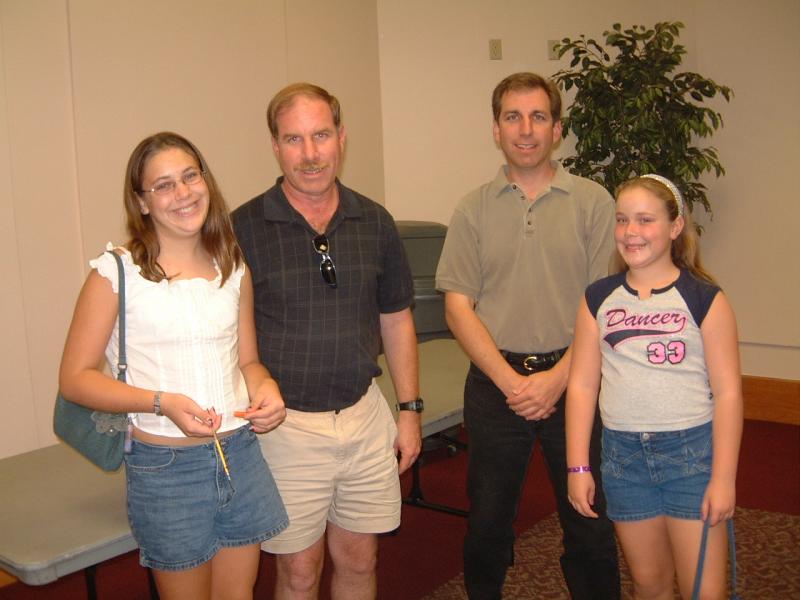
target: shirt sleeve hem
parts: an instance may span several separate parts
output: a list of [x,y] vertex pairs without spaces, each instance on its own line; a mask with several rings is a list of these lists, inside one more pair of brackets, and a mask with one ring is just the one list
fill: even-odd
[[459,283],[445,279],[445,280],[436,280],[436,289],[442,292],[455,292],[466,296],[472,299],[476,299],[479,291]]

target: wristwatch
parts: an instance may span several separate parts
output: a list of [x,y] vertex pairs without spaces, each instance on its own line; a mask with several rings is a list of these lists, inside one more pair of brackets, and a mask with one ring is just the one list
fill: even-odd
[[162,391],[158,390],[154,395],[153,402],[153,411],[155,415],[160,417],[165,415],[164,414],[161,409],[161,399]]
[[417,397],[414,401],[406,402],[396,404],[396,410],[401,411],[413,411],[419,413],[423,412],[424,408],[424,402],[421,397]]

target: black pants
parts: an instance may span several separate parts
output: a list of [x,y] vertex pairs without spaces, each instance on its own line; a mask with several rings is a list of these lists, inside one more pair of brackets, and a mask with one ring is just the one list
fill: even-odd
[[596,417],[593,431],[590,462],[597,485],[594,508],[600,519],[585,518],[576,512],[567,499],[565,419],[565,395],[558,400],[556,412],[542,421],[527,421],[514,413],[507,405],[503,393],[475,365],[471,365],[466,381],[464,415],[469,437],[467,490],[470,502],[468,529],[464,544],[464,569],[466,589],[471,600],[500,600],[507,568],[513,563],[514,523],[523,484],[536,438],[540,440],[551,481],[555,490],[559,520],[564,534],[561,568],[573,600],[615,600],[621,598],[614,528],[605,515],[605,500],[600,479],[600,419]]

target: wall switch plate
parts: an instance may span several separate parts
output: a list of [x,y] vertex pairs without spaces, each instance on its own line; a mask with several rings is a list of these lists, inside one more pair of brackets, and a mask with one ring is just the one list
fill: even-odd
[[502,39],[489,39],[489,60],[502,60]]

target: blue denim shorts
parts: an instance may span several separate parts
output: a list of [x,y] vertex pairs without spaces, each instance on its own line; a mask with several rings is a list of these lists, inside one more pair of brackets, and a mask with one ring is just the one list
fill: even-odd
[[649,519],[661,515],[684,519],[700,520],[702,500],[710,479],[712,456],[711,422],[684,430],[661,432],[632,432],[603,429],[601,461],[603,488],[606,496],[608,517],[613,521],[629,521]]
[[140,548],[140,562],[143,566],[170,571],[190,569],[210,560],[220,548],[240,546],[259,543],[282,531],[288,524],[288,517],[271,473],[263,458],[257,437],[246,425],[219,440],[229,467],[231,482],[227,477],[213,443],[190,446],[165,446],[153,445],[134,440],[132,453],[125,455],[128,515],[133,535]]

